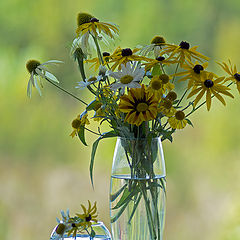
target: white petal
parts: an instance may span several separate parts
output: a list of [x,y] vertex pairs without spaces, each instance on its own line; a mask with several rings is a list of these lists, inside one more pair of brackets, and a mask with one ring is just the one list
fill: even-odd
[[39,86],[38,85],[37,79],[35,76],[34,81],[34,83],[36,88],[39,93],[40,96],[42,96],[42,94]]
[[27,91],[27,95],[30,99],[31,98],[32,88],[32,81],[30,80],[28,82]]
[[43,65],[54,64],[58,64],[63,63],[63,61],[55,60],[50,60],[48,61],[43,63],[39,66]]
[[55,76],[49,72],[47,71],[45,71],[45,77],[46,77],[51,80],[55,82],[59,83],[59,82]]
[[31,80],[31,82],[34,87],[34,75],[32,71],[31,76],[29,80],[30,82]]
[[116,79],[120,79],[122,77],[122,73],[120,72],[109,72],[109,76],[110,76]]
[[116,90],[122,87],[124,87],[124,85],[120,83],[113,83],[115,84],[111,85],[110,89],[112,90]]

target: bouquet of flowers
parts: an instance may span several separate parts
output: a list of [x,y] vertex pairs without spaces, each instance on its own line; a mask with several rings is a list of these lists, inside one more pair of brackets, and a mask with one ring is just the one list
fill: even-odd
[[[83,144],[87,145],[85,137],[86,130],[96,135],[97,139],[93,144],[90,165],[90,175],[93,182],[93,170],[95,154],[100,140],[113,137],[121,137],[121,143],[125,153],[132,180],[127,181],[112,197],[116,204],[113,208],[118,212],[112,217],[112,222],[118,220],[128,205],[134,202],[129,218],[134,216],[139,200],[144,199],[148,224],[150,239],[161,239],[160,226],[157,191],[159,187],[165,192],[165,177],[160,181],[154,180],[156,176],[153,166],[156,161],[157,155],[154,150],[157,146],[153,139],[160,138],[162,142],[167,139],[173,141],[173,133],[184,128],[188,125],[192,125],[190,118],[193,113],[205,106],[209,112],[215,99],[226,105],[225,97],[233,98],[230,87],[235,85],[240,93],[240,75],[235,65],[230,61],[217,63],[227,76],[220,76],[207,70],[209,58],[198,52],[196,46],[191,46],[189,42],[183,41],[176,45],[167,41],[161,36],[154,36],[149,45],[132,48],[123,48],[119,46],[112,50],[109,43],[114,42],[120,32],[118,26],[112,23],[102,22],[92,15],[85,13],[78,13],[77,21],[76,37],[73,42],[71,52],[78,65],[82,79],[76,86],[81,91],[86,88],[93,98],[90,104],[59,86],[57,78],[45,67],[51,64],[60,64],[60,61],[54,60],[42,63],[36,60],[27,61],[26,67],[31,75],[28,85],[27,94],[31,97],[32,87],[36,88],[41,95],[41,81],[45,80],[76,99],[85,106],[85,110],[72,121],[71,137],[78,137]],[[97,130],[90,129],[91,121],[96,121],[100,124]],[[104,123],[110,127],[108,132],[101,132],[101,127]],[[91,68],[95,73],[91,76],[87,76],[86,68]],[[138,180],[143,178],[148,178],[144,183]],[[183,85],[183,91],[178,90],[180,85]]]

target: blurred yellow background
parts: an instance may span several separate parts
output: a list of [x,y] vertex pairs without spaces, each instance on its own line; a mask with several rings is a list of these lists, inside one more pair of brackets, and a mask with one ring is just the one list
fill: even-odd
[[[170,42],[178,43],[183,40],[189,41],[192,45],[199,45],[199,51],[211,58],[209,70],[220,72],[214,61],[226,61],[228,57],[240,68],[240,30],[240,2],[235,0],[204,0],[200,1],[158,0],[124,0],[120,1],[110,0],[99,1],[70,0],[72,1],[54,0],[31,1],[27,0],[0,0],[0,7],[0,140],[0,240],[36,240],[49,239],[51,231],[56,224],[56,217],[60,217],[60,210],[70,208],[71,214],[80,211],[80,203],[86,204],[88,199],[97,202],[100,219],[109,227],[108,198],[111,167],[115,140],[105,140],[100,143],[95,162],[95,191],[91,187],[89,175],[89,164],[91,145],[95,136],[87,135],[88,147],[84,147],[77,138],[68,137],[71,132],[71,122],[83,109],[81,105],[45,82],[42,97],[34,89],[32,99],[27,99],[26,92],[29,75],[24,67],[27,59],[38,59],[42,62],[52,59],[63,60],[65,64],[50,70],[59,78],[61,85],[87,101],[86,91],[75,89],[76,83],[81,80],[77,67],[69,55],[71,43],[75,36],[76,16],[79,11],[88,12],[103,21],[114,22],[120,26],[120,46],[125,47],[148,44],[154,35],[162,35]],[[240,114],[238,91],[234,90],[235,99],[227,99],[227,108],[214,100],[211,112],[202,109],[191,118],[195,128],[188,127],[176,134],[173,143],[163,142],[167,171],[167,210],[165,239],[174,240],[240,240],[240,123],[238,118]]]

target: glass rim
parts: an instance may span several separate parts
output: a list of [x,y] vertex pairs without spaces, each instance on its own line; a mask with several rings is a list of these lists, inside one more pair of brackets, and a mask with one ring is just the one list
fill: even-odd
[[[145,140],[149,140],[148,139],[147,137],[126,137],[118,136],[117,139],[124,140],[143,140],[141,141]],[[154,137],[150,139],[152,140],[160,140],[161,142],[161,137],[159,136],[160,137]]]

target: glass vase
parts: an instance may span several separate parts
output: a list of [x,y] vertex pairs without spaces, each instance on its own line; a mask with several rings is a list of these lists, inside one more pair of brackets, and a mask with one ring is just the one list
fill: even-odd
[[132,139],[122,138],[117,139],[114,155],[111,178],[110,201],[110,210],[112,237],[113,240],[162,240],[163,238],[164,223],[165,219],[165,197],[166,193],[165,166],[162,145],[160,138],[136,138]]
[[106,227],[103,223],[104,222],[97,222],[97,223],[92,225],[92,228],[96,234],[94,237],[90,237],[88,234],[84,233],[78,233],[75,238],[71,235],[69,236],[66,234],[60,237],[59,236],[56,232],[57,225],[53,230],[50,239],[51,240],[111,240],[111,236],[110,233]]

